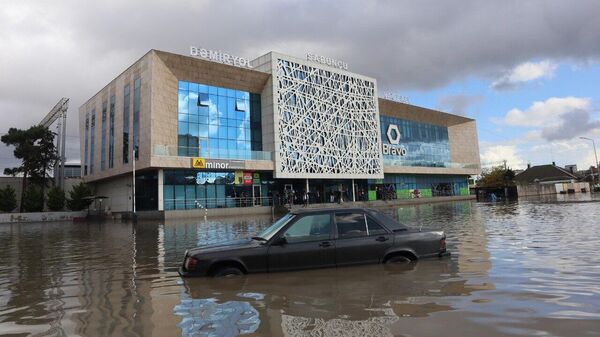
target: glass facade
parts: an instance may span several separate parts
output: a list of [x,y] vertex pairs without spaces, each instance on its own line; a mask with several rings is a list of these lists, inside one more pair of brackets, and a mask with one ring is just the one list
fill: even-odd
[[101,124],[101,154],[100,169],[102,172],[105,168],[106,162],[106,135],[107,127],[106,123],[107,115],[107,103],[105,100],[102,104]]
[[89,113],[86,114],[85,125],[84,148],[84,155],[83,166],[84,170],[83,174],[86,175],[88,174],[88,170],[89,158],[88,153],[89,145],[88,147],[89,135],[89,117]]
[[452,196],[469,195],[468,180],[468,176],[444,175],[421,175],[399,174],[386,174],[383,180],[369,180],[369,192],[360,200],[379,200],[404,199],[443,196]]
[[[380,119],[381,135],[383,144],[394,146],[404,147],[407,150],[404,156],[389,154],[384,154],[384,165],[437,167],[447,167],[450,162],[450,157],[448,131],[446,127],[396,118],[382,115]],[[400,134],[399,137],[399,144],[392,145],[387,136],[389,125],[396,125]],[[393,130],[392,137],[395,137]]]
[[138,78],[134,80],[133,115],[133,140],[134,160],[139,160],[139,139],[140,117],[140,100],[141,80],[142,79]]
[[252,151],[262,151],[262,144],[260,95],[242,91],[183,81],[179,81],[178,106],[178,156],[198,156],[210,158],[235,159],[252,159]]
[[269,183],[272,183],[272,173],[259,172],[245,172],[252,177],[250,181],[236,181],[236,172],[209,172],[198,170],[164,170],[164,176],[163,197],[165,210],[207,208],[221,208],[269,205]]
[[95,125],[96,121],[95,110],[91,111],[90,133],[90,143],[89,170],[89,174],[93,174],[94,170],[95,154]]
[[123,128],[122,132],[123,136],[123,142],[122,153],[123,163],[125,164],[129,162],[129,121],[130,99],[130,87],[128,83],[124,88],[124,95],[123,118]]
[[110,98],[109,119],[109,156],[108,167],[113,169],[114,165],[114,138],[115,110],[115,106],[116,100],[114,95],[113,94]]

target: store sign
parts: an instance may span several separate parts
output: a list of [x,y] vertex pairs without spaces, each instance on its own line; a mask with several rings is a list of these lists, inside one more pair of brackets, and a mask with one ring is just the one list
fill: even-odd
[[261,182],[260,173],[258,172],[254,172],[252,176],[253,184],[260,184]]
[[389,124],[386,133],[386,137],[389,143],[389,144],[382,143],[382,150],[384,155],[405,156],[406,154],[406,147],[398,145],[400,144],[401,135],[397,124]]
[[190,55],[196,57],[202,58],[221,63],[235,66],[249,68],[253,68],[250,63],[249,59],[232,55],[221,51],[212,50],[199,47],[190,46]]
[[348,64],[345,62],[340,60],[336,60],[331,58],[313,54],[311,53],[307,53],[306,56],[307,60],[338,68],[346,70],[348,70]]
[[192,168],[201,169],[220,169],[224,170],[239,169],[245,168],[244,161],[240,160],[227,160],[207,159],[199,157],[192,157]]
[[243,171],[240,170],[236,170],[234,174],[234,184],[237,185],[243,185],[244,182],[243,177]]
[[244,185],[252,185],[252,173],[248,171],[245,171],[243,174],[243,181]]

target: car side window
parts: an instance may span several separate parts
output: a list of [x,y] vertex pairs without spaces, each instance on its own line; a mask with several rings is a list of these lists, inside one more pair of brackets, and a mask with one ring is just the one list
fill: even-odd
[[382,235],[387,234],[387,231],[377,223],[374,219],[369,216],[367,216],[367,223],[368,233],[370,236],[377,235]]
[[329,214],[319,214],[315,215],[307,215],[300,218],[285,231],[284,236],[288,243],[292,243],[313,241],[328,240],[331,232],[331,218]]
[[335,217],[337,226],[338,236],[341,239],[358,237],[367,236],[366,226],[365,221],[365,217],[363,213],[336,213]]

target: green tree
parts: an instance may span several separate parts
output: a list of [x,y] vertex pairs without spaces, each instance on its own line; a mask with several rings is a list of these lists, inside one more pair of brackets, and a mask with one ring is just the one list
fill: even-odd
[[58,211],[63,210],[63,209],[65,205],[65,194],[63,190],[59,187],[55,186],[49,189],[47,197],[48,197],[47,201],[47,205],[50,210],[54,211]]
[[91,197],[92,193],[91,188],[87,185],[82,182],[79,184],[74,186],[72,190],[69,193],[69,197],[67,200],[67,206],[70,210],[77,211],[82,210],[86,208],[90,205],[92,201],[89,197]]
[[27,188],[26,192],[22,195],[22,200],[24,200],[23,204],[22,202],[24,211],[29,212],[39,212],[43,211],[44,203],[44,198],[42,193],[41,188],[31,183]]
[[480,178],[477,182],[477,187],[500,188],[514,186],[514,179],[515,175],[514,171],[509,168],[505,168],[504,166],[498,166],[488,170],[484,170],[482,173]]
[[[58,154],[54,145],[54,133],[45,126],[37,125],[25,130],[10,128],[7,134],[3,135],[0,139],[5,145],[14,147],[13,153],[16,158],[21,160],[21,165],[13,168],[5,168],[4,174],[13,176],[22,175],[22,191],[28,191],[28,180],[41,187],[42,205],[44,196],[44,189],[46,185],[46,179],[53,168],[58,158]],[[20,211],[22,212],[25,207],[26,198],[21,198]]]
[[17,205],[16,198],[16,194],[15,189],[8,185],[6,185],[6,187],[2,189],[0,189],[0,211],[5,212],[11,212],[15,209]]

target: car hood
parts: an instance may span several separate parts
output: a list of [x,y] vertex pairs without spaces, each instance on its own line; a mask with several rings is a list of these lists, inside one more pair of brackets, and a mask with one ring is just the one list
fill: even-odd
[[259,241],[246,238],[244,239],[236,240],[207,245],[197,247],[189,250],[188,253],[189,255],[204,254],[216,252],[227,251],[241,249],[252,248],[257,247],[262,245]]

